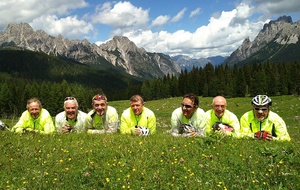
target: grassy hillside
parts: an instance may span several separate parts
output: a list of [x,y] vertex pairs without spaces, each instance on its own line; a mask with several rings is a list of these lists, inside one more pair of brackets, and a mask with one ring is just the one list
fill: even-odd
[[141,85],[141,80],[133,77],[121,70],[112,70],[112,68],[107,68],[107,63],[100,64],[90,66],[70,60],[62,59],[39,52],[35,52],[24,50],[0,49],[0,67],[1,75],[6,74],[14,78],[27,79],[56,82],[60,83],[63,79],[71,83],[76,83],[93,88],[101,88],[106,92],[110,92],[124,90],[130,86]]
[[[272,110],[282,116],[286,123],[292,142],[267,142],[254,140],[223,138],[216,135],[203,138],[176,138],[165,132],[170,129],[170,119],[171,113],[175,108],[180,106],[181,98],[174,98],[145,102],[146,106],[154,111],[157,117],[158,125],[157,134],[147,137],[131,136],[118,134],[108,135],[89,135],[85,134],[51,135],[46,136],[37,134],[18,135],[5,131],[0,131],[1,140],[0,145],[2,152],[0,156],[0,170],[5,175],[0,175],[0,189],[279,189],[299,189],[300,153],[299,143],[300,139],[300,99],[296,96],[278,96],[272,97],[273,103]],[[239,117],[251,108],[251,97],[227,99],[228,103],[228,109],[234,112]],[[121,114],[123,110],[129,106],[129,101],[115,101],[110,103]],[[200,98],[200,105],[205,111],[210,109],[212,98]],[[17,119],[5,121],[11,125],[16,123]]]

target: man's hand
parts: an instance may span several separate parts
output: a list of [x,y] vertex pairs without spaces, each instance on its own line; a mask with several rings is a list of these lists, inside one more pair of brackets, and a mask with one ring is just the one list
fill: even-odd
[[191,138],[192,137],[196,137],[197,136],[197,132],[193,130],[189,130],[188,133],[190,133]]
[[255,139],[260,139],[258,140],[262,139],[260,140],[272,141],[273,139],[272,134],[266,131],[259,131],[255,133],[254,134]]
[[137,135],[141,135],[141,132],[139,127],[136,127],[135,130],[135,134]]
[[25,128],[22,130],[22,134],[31,133],[36,133],[36,131],[30,128]]
[[274,140],[273,139],[273,138],[272,134],[268,133],[265,139],[265,140],[270,141]]
[[66,125],[62,127],[62,131],[63,133],[67,133],[71,132],[72,128],[69,124],[66,124]]
[[219,127],[218,132],[225,136],[227,135],[227,130],[224,128],[220,128]]
[[218,122],[214,124],[213,127],[214,130],[218,131],[225,136],[228,134],[231,134],[229,133],[233,132],[233,128],[230,126],[226,124],[220,123],[218,123]]

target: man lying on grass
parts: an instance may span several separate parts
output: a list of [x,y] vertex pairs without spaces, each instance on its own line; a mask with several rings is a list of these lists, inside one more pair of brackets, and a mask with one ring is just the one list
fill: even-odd
[[211,104],[212,109],[208,110],[206,113],[207,120],[206,127],[206,134],[211,133],[215,131],[219,132],[224,135],[230,135],[234,137],[235,137],[239,136],[240,126],[239,120],[235,114],[231,112],[227,109],[227,103],[226,99],[222,96],[215,96],[217,97],[213,98],[212,105]]
[[99,95],[95,95],[92,99],[92,103],[93,109],[89,112],[87,117],[88,133],[93,134],[115,133],[116,133],[118,128],[119,128],[118,123],[119,123],[117,110],[113,107],[108,105],[108,103],[106,95],[102,94],[97,94]]
[[138,135],[147,136],[151,134],[151,135],[156,133],[156,117],[153,111],[152,111],[144,106],[144,102],[143,98],[139,95],[133,95],[130,99],[130,107],[123,111],[121,118],[120,130],[121,134],[127,134]]
[[79,110],[79,108],[78,101],[73,97],[66,97],[64,101],[64,111],[61,112],[56,115],[55,120],[55,126],[58,133],[78,133],[85,132],[87,131],[86,122],[87,114],[84,112]]
[[277,114],[269,110],[272,103],[271,99],[265,95],[256,95],[252,100],[252,105],[253,109],[247,112],[242,116],[240,120],[241,130],[241,136],[247,136],[256,139],[261,140],[272,141],[270,140],[291,141],[289,134],[288,134],[286,125],[283,119]]
[[189,93],[184,95],[182,100],[181,107],[178,108],[173,111],[171,118],[171,135],[175,136],[192,137],[201,136],[205,136],[205,130],[206,118],[205,113],[203,109],[199,108],[199,101],[198,96],[192,93]]
[[42,105],[40,101],[36,98],[32,98],[27,101],[27,107],[26,105],[27,110],[23,112],[19,120],[16,124],[12,129],[11,131],[19,133],[29,133],[27,132],[36,133],[47,134],[55,132],[55,129],[52,118],[48,111],[46,109],[42,108]]

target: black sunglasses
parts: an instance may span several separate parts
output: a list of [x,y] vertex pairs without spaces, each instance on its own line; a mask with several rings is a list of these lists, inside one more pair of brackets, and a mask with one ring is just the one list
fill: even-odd
[[191,105],[181,103],[181,104],[182,107],[191,108],[195,106]]
[[269,109],[267,108],[263,108],[255,107],[254,109],[257,111],[261,110],[262,111],[267,111]]
[[73,97],[66,97],[64,100],[64,101],[71,100],[77,100]]

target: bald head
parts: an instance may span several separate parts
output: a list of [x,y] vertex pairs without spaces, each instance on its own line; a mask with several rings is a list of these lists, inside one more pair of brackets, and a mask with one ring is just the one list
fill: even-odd
[[227,105],[226,99],[222,96],[217,96],[213,99],[212,106],[213,111],[214,109],[215,115],[219,118],[221,118],[223,115]]
[[217,97],[213,98],[212,105],[219,104],[220,103],[226,106],[227,106],[227,102],[225,98],[222,96],[215,96]]

